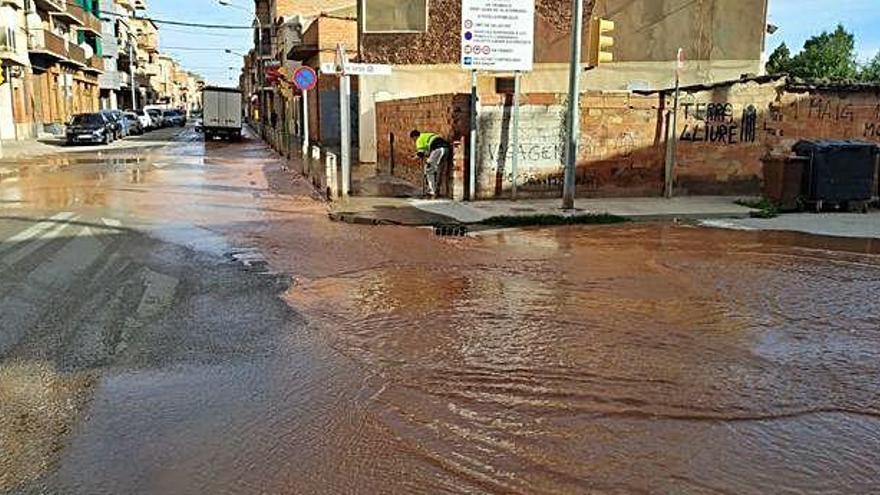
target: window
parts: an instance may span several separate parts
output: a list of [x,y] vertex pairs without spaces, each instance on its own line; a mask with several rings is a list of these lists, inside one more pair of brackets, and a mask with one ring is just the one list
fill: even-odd
[[0,26],[0,50],[11,51],[16,51],[16,35],[15,28],[10,26]]
[[363,4],[364,16],[363,32],[368,33],[417,32],[426,32],[428,25],[428,0],[364,0]]

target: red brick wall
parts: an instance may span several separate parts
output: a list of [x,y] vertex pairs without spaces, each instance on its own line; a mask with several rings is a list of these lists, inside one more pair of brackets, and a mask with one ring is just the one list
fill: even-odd
[[[376,103],[377,139],[377,153],[380,170],[389,172],[393,160],[394,166],[394,175],[404,178],[416,184],[421,184],[421,167],[415,156],[414,144],[408,134],[414,129],[437,133],[451,142],[460,138],[468,133],[469,117],[469,95],[463,94],[440,95]],[[390,136],[394,134],[394,149],[392,154]]]
[[[762,157],[767,154],[766,134],[762,130],[767,108],[785,83],[780,82],[767,84],[747,83],[701,91],[683,92],[678,116],[676,176],[676,191],[683,194],[755,194],[761,189]],[[671,109],[672,101],[671,96],[667,101]]]
[[[676,151],[675,187],[678,194],[758,195],[762,188],[763,158],[771,154],[789,154],[793,145],[801,139],[858,139],[880,143],[880,89],[858,88],[830,90],[787,86],[785,80],[766,80],[683,90],[675,133]],[[671,94],[589,93],[582,95],[577,173],[578,194],[584,196],[648,196],[661,194],[664,177],[668,109],[672,108]],[[387,171],[392,159],[388,135],[394,133],[396,139],[394,151],[395,174],[419,184],[420,172],[408,134],[412,128],[435,131],[454,139],[468,134],[468,95],[442,95],[377,103],[378,156],[380,167]],[[522,196],[553,197],[561,194],[565,151],[565,94],[527,94],[522,97],[519,149],[518,186]],[[509,101],[500,96],[482,98],[480,118],[481,132],[477,150],[477,193],[480,198],[504,197],[509,193],[512,177]]]
[[754,82],[685,93],[679,114],[676,189],[683,194],[753,194],[761,189],[763,158],[769,154],[789,154],[794,144],[803,139],[853,139],[880,142],[880,133],[873,131],[880,127],[880,92],[874,89],[844,88],[833,90],[820,90],[788,85],[782,80],[762,84]]
[[656,97],[624,93],[589,93],[582,96],[580,103],[580,133],[577,178],[578,193],[582,195],[599,196],[641,196],[657,194],[662,190],[664,143],[661,100]]

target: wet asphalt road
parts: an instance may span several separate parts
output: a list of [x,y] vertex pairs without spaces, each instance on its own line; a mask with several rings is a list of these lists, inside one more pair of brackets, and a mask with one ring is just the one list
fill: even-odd
[[303,181],[257,141],[205,144],[189,130],[155,133],[144,147],[71,153],[16,163],[23,175],[0,185],[0,493],[120,494],[261,493],[865,493],[880,492],[880,297],[880,245],[787,234],[728,232],[668,224],[491,232],[476,238],[442,239],[420,229],[357,226],[328,222],[326,207]]

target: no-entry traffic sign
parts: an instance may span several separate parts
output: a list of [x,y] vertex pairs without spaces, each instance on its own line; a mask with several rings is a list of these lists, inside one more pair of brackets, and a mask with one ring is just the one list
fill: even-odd
[[313,89],[317,82],[317,73],[310,67],[306,66],[302,66],[297,68],[293,76],[293,81],[297,88],[303,91],[307,91]]

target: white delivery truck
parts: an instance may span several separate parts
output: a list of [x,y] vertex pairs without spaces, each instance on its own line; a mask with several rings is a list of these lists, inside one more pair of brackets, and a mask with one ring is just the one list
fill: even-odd
[[236,88],[217,87],[209,86],[203,89],[203,120],[202,124],[205,140],[209,141],[217,137],[237,140],[241,138],[242,126],[242,92]]

